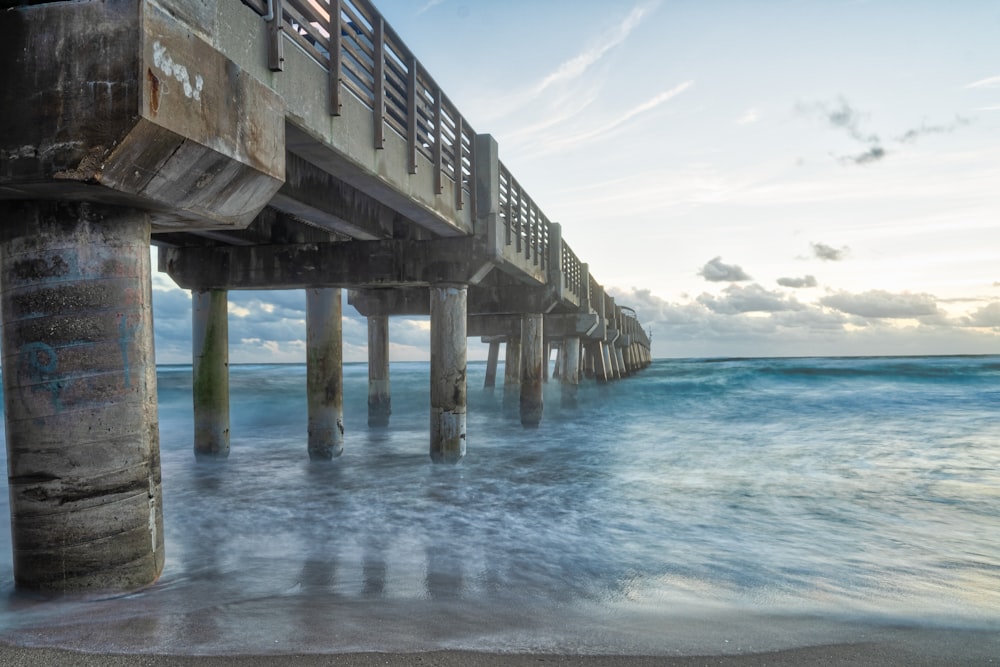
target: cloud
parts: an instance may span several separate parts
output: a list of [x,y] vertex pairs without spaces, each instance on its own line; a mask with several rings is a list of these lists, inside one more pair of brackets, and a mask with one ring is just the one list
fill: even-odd
[[605,33],[605,38],[561,64],[558,68],[543,78],[534,88],[535,94],[540,93],[554,85],[579,78],[591,67],[598,62],[610,51],[625,41],[629,35],[642,21],[649,13],[652,7],[637,4],[630,12],[614,29]]
[[798,112],[808,115],[818,115],[834,128],[844,130],[852,138],[863,143],[879,143],[880,139],[876,134],[864,132],[861,128],[862,121],[867,117],[863,113],[851,106],[845,98],[841,97],[834,103],[820,102],[809,104],[798,104]]
[[721,256],[717,256],[704,265],[698,274],[711,282],[733,282],[748,281],[752,279],[740,266],[722,263]]
[[987,88],[1000,87],[1000,76],[994,76],[971,82],[963,87],[967,89],[978,88]]
[[885,157],[887,153],[878,134],[868,132],[862,129],[862,123],[868,116],[852,106],[843,96],[833,103],[821,102],[810,104],[798,104],[798,112],[808,115],[818,115],[826,121],[831,127],[845,131],[854,140],[868,145],[868,149],[859,154],[838,157],[839,161],[844,164],[855,164],[860,165],[869,164],[879,161]]
[[873,290],[858,294],[840,291],[821,298],[820,302],[823,306],[849,314],[865,318],[884,319],[904,319],[937,318],[943,317],[943,313],[939,308],[935,297],[929,294],[893,293],[881,290]]
[[796,288],[809,288],[816,287],[818,284],[816,278],[812,275],[807,275],[801,278],[783,277],[777,279],[777,284],[785,287]]
[[746,125],[756,123],[759,119],[759,114],[755,108],[748,108],[743,114],[736,122],[740,125]]
[[925,123],[919,127],[911,129],[895,139],[901,143],[913,143],[920,137],[935,134],[949,134],[960,128],[970,125],[973,121],[957,115],[955,121],[947,124],[929,125]]
[[733,285],[723,290],[723,296],[719,297],[708,294],[701,294],[696,301],[715,313],[728,314],[757,312],[770,313],[793,310],[801,310],[804,306],[792,298],[786,297],[783,293],[769,291],[757,284],[752,284],[745,287]]
[[[907,315],[907,320],[861,316],[818,304],[801,304],[785,299],[785,304],[796,303],[797,309],[738,312],[736,308],[713,310],[698,300],[680,303],[661,298],[646,289],[626,289],[609,287],[608,291],[621,303],[634,307],[642,325],[653,332],[654,356],[683,357],[758,356],[799,356],[994,353],[1000,343],[1000,304],[987,306],[963,320],[930,315],[914,320],[912,316],[922,312],[936,312],[933,295],[892,295],[885,293],[837,294],[844,302],[851,300],[855,306],[868,305],[864,312],[873,313],[876,306],[884,316],[893,301],[910,302],[908,309],[896,304],[892,315]],[[709,302],[718,306],[728,297]],[[750,296],[754,290],[746,289],[743,296]]]
[[428,0],[417,12],[418,16],[439,5],[443,4],[446,0]]
[[963,320],[963,325],[971,327],[984,327],[1000,329],[1000,302],[992,302],[982,307],[974,312]]
[[581,133],[570,135],[549,143],[546,149],[550,151],[568,145],[578,146],[581,142],[592,141],[610,133],[634,118],[656,108],[685,91],[693,85],[694,81],[685,81],[667,90],[663,91],[646,101],[630,109],[611,121],[600,126]]
[[845,246],[838,249],[823,243],[810,243],[815,257],[824,261],[840,261],[845,258],[846,254],[849,252],[849,248]]
[[852,156],[844,156],[840,158],[841,163],[868,164],[879,161],[885,157],[886,152],[881,146],[873,146],[862,153]]

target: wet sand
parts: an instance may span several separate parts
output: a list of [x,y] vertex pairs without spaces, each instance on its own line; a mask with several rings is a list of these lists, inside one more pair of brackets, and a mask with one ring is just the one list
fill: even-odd
[[608,655],[590,656],[507,653],[482,653],[466,651],[441,651],[406,653],[295,654],[200,656],[179,655],[86,653],[54,648],[30,648],[0,643],[0,665],[7,667],[106,667],[238,667],[253,667],[269,665],[290,665],[294,667],[411,667],[523,667],[543,665],[580,665],[584,667],[722,666],[741,667],[764,665],[779,667],[803,665],[912,666],[1000,665],[1000,633],[907,628],[878,630],[881,636],[862,643],[813,646],[767,652],[723,655],[655,656]]

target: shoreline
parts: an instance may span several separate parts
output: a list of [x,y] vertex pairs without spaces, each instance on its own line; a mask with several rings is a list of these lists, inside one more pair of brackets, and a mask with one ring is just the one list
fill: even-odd
[[929,655],[890,643],[873,642],[860,644],[838,644],[735,655],[655,656],[608,655],[508,654],[465,651],[437,651],[417,653],[274,654],[270,655],[189,655],[86,653],[57,648],[29,648],[0,643],[0,663],[7,667],[135,667],[261,667],[269,665],[289,665],[296,667],[408,667],[414,665],[433,667],[523,667],[544,665],[579,665],[583,667],[689,667],[708,665],[727,667],[748,667],[752,666],[789,667],[800,665],[853,665],[871,667],[920,667],[1000,664],[1000,658],[965,646],[946,656],[939,653]]
[[451,650],[338,653],[258,653],[211,655],[103,651],[91,652],[66,648],[25,646],[0,639],[0,663],[6,667],[134,667],[262,667],[268,665],[290,665],[294,667],[401,667],[415,665],[430,667],[524,667],[541,665],[578,665],[585,667],[689,667],[705,665],[728,667],[818,665],[863,665],[867,667],[961,665],[1000,665],[1000,632],[909,627],[905,628],[870,628],[858,642],[835,643],[760,651],[719,652],[708,649],[693,655],[639,655],[619,654],[583,655],[544,653],[482,652],[471,650]]

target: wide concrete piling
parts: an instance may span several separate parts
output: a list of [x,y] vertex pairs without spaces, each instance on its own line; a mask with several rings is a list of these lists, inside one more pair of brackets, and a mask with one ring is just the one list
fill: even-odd
[[467,286],[460,284],[438,284],[430,286],[431,361],[430,376],[431,388],[430,458],[436,463],[456,463],[464,457],[466,450],[467,368]]
[[512,414],[518,407],[520,392],[521,368],[521,337],[512,336],[507,339],[505,349],[505,368],[502,407],[505,414]]
[[561,386],[561,406],[566,407],[575,407],[577,403],[578,385],[579,387],[580,337],[570,336],[564,340],[560,355],[560,359],[562,363],[560,378]]
[[342,346],[342,305],[340,288],[311,288],[306,290],[307,302],[307,391],[308,413],[308,453],[311,460],[329,460],[342,454],[344,440]]
[[194,450],[197,460],[228,458],[230,450],[230,421],[228,355],[228,294],[225,289],[192,290],[193,315],[192,320],[194,439]]
[[0,202],[0,260],[3,356],[2,360],[14,575],[18,588],[52,591],[129,591],[152,583],[160,574],[164,561],[156,384],[151,305],[148,216],[140,211],[96,204],[49,202]]
[[388,427],[391,413],[390,377],[389,360],[388,315],[368,316],[368,375],[369,379],[368,398],[368,427]]
[[522,371],[520,387],[520,416],[522,425],[528,427],[537,427],[541,421],[543,410],[543,383],[544,377],[543,368],[546,362],[544,358],[543,319],[542,314],[523,314],[521,320],[521,337]]

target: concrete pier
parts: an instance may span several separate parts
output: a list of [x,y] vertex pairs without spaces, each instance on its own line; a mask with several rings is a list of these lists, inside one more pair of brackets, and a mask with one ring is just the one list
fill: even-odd
[[505,348],[505,365],[503,395],[502,405],[505,415],[519,409],[520,384],[522,372],[521,363],[522,353],[521,355],[522,345],[520,335],[508,337]]
[[466,374],[467,358],[467,286],[458,284],[437,284],[430,287],[431,356],[430,373],[431,414],[430,435],[430,458],[436,463],[458,463],[466,454],[466,420],[467,398]]
[[53,591],[128,590],[148,585],[160,575],[164,559],[155,368],[151,308],[148,215],[136,210],[96,204],[22,201],[0,204],[0,274],[2,278],[3,354],[2,358],[14,573],[18,588]]
[[306,290],[307,302],[307,390],[308,412],[308,453],[311,460],[329,460],[342,454],[344,442],[343,386],[342,367],[342,313],[341,288],[311,288]]
[[495,388],[496,376],[499,357],[499,348],[501,340],[498,338],[493,338],[489,343],[487,366],[484,382],[484,388],[492,389]]
[[228,361],[228,295],[226,290],[210,289],[206,290],[192,290],[192,352],[194,431],[194,451],[197,459],[223,459],[229,456],[230,448],[230,417]]
[[561,388],[561,406],[566,407],[575,407],[577,403],[577,397],[580,378],[580,341],[579,337],[573,336],[565,338],[561,349],[559,358],[561,362],[560,376]]
[[543,410],[543,397],[544,367],[546,362],[544,358],[543,316],[539,314],[524,314],[521,319],[521,337],[522,371],[520,385],[520,416],[522,425],[529,427],[537,427],[541,421]]
[[369,379],[368,398],[368,427],[388,427],[391,413],[388,320],[388,316],[381,315],[367,316],[368,332],[368,375]]

